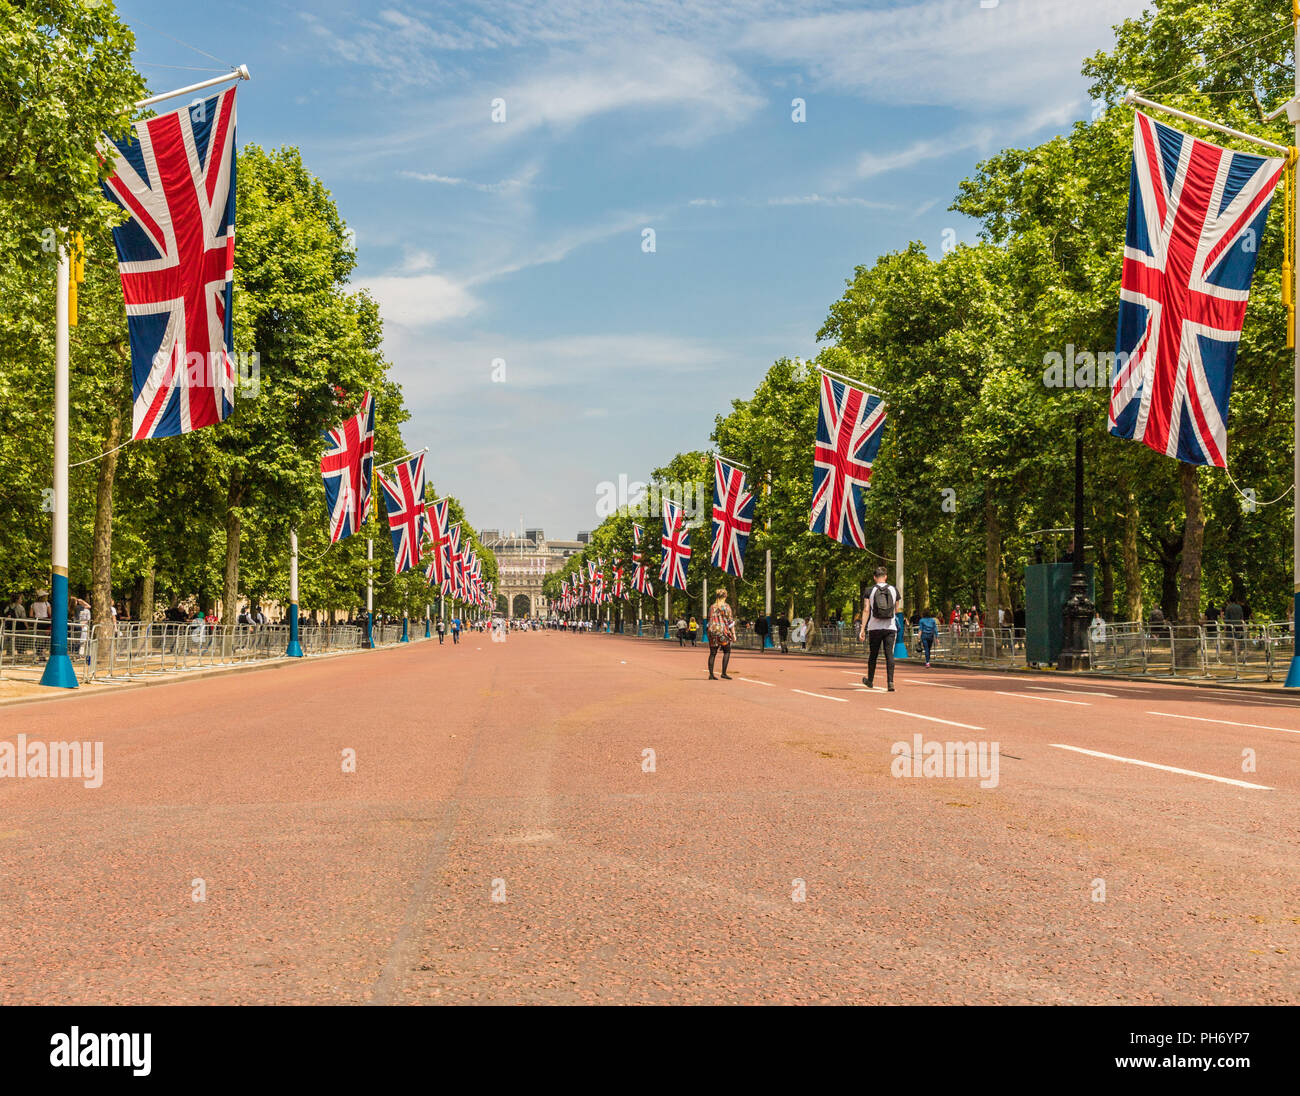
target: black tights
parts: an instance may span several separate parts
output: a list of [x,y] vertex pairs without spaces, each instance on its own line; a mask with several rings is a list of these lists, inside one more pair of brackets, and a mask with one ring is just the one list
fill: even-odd
[[722,674],[726,675],[731,652],[730,645],[725,645],[720,648],[711,646],[708,665],[710,676],[714,676],[714,668],[717,651],[721,649],[723,653],[722,670]]

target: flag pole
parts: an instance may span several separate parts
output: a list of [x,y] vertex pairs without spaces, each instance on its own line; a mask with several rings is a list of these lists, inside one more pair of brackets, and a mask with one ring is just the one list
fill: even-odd
[[69,376],[69,282],[72,266],[66,245],[60,245],[58,252],[56,299],[54,436],[54,468],[51,561],[51,630],[49,654],[40,682],[44,686],[71,689],[79,686],[68,653],[68,617],[69,601],[68,578]]
[[214,77],[165,93],[149,97],[138,101],[134,104],[136,108],[140,109],[152,106],[162,101],[207,88],[231,80],[251,80],[251,75],[246,65],[242,64],[230,72]]
[[1127,105],[1136,105],[1159,111],[1182,120],[1203,126],[1212,130],[1288,155],[1292,152],[1288,147],[1220,124],[1140,96],[1130,89],[1122,101]]
[[286,657],[303,657],[299,631],[299,606],[298,575],[299,553],[296,526],[290,528],[290,602],[289,613],[290,635]]

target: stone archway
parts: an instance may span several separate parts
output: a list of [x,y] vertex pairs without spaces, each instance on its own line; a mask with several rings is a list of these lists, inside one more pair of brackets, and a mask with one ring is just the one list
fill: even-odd
[[515,618],[526,617],[530,616],[532,607],[530,596],[522,593],[515,595],[511,603],[511,616]]

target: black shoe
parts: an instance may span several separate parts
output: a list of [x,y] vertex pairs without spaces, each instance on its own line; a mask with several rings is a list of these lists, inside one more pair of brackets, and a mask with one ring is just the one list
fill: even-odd
[[733,679],[725,672],[721,674],[721,678],[727,680]]
[[709,675],[709,680],[717,680],[717,678],[712,674]]
[[869,689],[874,688],[873,684],[865,675],[861,679],[863,684]]
[[891,683],[887,687],[887,692],[895,692],[895,686]]

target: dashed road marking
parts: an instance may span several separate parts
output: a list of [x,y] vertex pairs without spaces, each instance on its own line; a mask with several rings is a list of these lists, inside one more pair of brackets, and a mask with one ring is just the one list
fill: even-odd
[[755,679],[750,679],[745,677],[741,677],[737,675],[735,679],[767,687],[776,687],[771,683]]
[[1254,790],[1275,790],[1270,787],[1215,775],[1101,752],[1063,744],[1048,744],[1053,747],[1099,758],[1175,773]]
[[896,714],[970,730],[981,731],[985,728],[950,720],[904,711],[886,708],[881,708],[880,711]]
[[1263,729],[1295,734],[1300,734],[1300,730],[1253,724],[1217,719],[1152,711],[1148,711],[1146,714],[1171,718],[1176,718],[1227,725],[1251,729]]
[[916,684],[960,690],[967,688],[964,686],[955,685],[932,681],[924,680],[917,678],[908,678],[908,684]]
[[1082,706],[1091,706],[1086,702],[1060,699],[1055,697],[1049,697],[1037,696],[1027,693],[1005,692],[997,691],[996,695],[1029,699]]
[[1116,694],[1087,690],[1056,689],[1056,688],[1028,685],[1027,689],[1035,691],[1059,693],[1073,695],[1084,695],[1117,698]]
[[847,698],[832,697],[795,688],[791,691],[805,695],[838,702],[847,703]]

